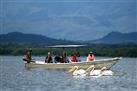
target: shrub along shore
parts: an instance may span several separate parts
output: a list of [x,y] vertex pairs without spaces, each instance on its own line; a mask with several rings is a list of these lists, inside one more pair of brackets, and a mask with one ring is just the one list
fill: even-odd
[[37,45],[31,44],[27,45],[23,44],[0,44],[0,55],[24,55],[25,50],[28,50],[30,47],[32,50],[32,55],[47,55],[48,50],[49,51],[54,55],[59,54],[61,55],[63,51],[67,52],[67,55],[75,54],[79,51],[82,57],[83,56],[87,56],[87,55],[91,50],[95,55],[96,56],[104,56],[117,57],[121,56],[119,57],[137,57],[137,44],[127,44],[123,45],[125,44],[114,45],[98,44],[93,44],[85,47],[75,48],[53,48],[45,47],[42,45]]

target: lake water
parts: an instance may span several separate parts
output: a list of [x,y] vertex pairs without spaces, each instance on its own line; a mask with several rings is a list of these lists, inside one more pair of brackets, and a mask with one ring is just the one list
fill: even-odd
[[[112,67],[113,72],[115,73],[114,76],[110,76],[94,77],[76,78],[74,77],[66,71],[64,70],[49,70],[40,68],[34,69],[29,69],[25,68],[21,56],[0,56],[0,91],[137,91],[137,59],[135,58],[124,58],[117,63],[117,64]],[[44,57],[34,57],[37,59],[44,59]],[[101,59],[101,57],[97,57],[96,59]]]

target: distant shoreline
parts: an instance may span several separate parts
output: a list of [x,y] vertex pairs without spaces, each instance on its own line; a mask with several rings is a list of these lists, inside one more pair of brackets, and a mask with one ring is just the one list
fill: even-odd
[[52,48],[43,46],[35,44],[36,45],[30,44],[32,45],[22,44],[0,44],[0,55],[8,55],[19,56],[23,56],[26,50],[28,50],[30,47],[32,50],[32,55],[39,56],[48,55],[46,54],[50,51],[52,54],[53,55],[60,54],[61,56],[64,51],[68,54],[67,55],[75,54],[79,51],[82,57],[83,56],[87,56],[87,54],[91,51],[93,52],[95,56],[112,57],[137,57],[137,45],[135,44],[127,44],[123,45],[125,44],[114,45],[100,44],[95,44],[89,45],[85,47],[71,48]]
[[[92,48],[92,52],[93,51],[95,56],[102,57],[130,57],[132,58],[137,57],[137,48]],[[72,54],[74,54],[74,56],[77,52],[78,50],[81,54],[81,56],[87,56],[88,52],[91,51],[90,48],[85,49],[81,49],[72,51],[68,49],[69,50],[62,50],[64,49],[58,50],[51,50],[43,48],[32,48],[32,56],[46,56],[48,51],[50,51],[51,52],[53,56],[58,54],[62,55],[63,51],[66,51],[68,56]],[[24,54],[25,48],[10,48],[6,49],[0,49],[0,56],[23,56]]]

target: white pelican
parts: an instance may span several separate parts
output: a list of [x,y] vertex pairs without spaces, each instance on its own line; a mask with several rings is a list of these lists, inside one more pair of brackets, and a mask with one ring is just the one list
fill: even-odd
[[90,73],[90,76],[109,76],[115,74],[110,70],[109,70],[105,67],[104,67],[100,69],[95,70],[95,68],[94,66]]
[[113,72],[110,70],[109,71],[106,67],[103,67],[101,70],[101,75],[106,76],[111,76],[115,73]]
[[83,69],[77,69],[80,67],[76,66],[75,66],[71,69],[68,71],[70,72],[74,75],[72,76],[84,76],[88,75],[91,70],[93,69],[94,65],[91,65],[90,67],[85,70]]
[[74,66],[73,68],[68,71],[70,72],[74,75],[72,76],[86,76],[86,71],[83,69],[78,69],[79,67],[78,66]]
[[106,76],[113,75],[113,73],[110,69],[109,71],[106,67],[104,67],[100,69],[95,69],[95,67],[96,66],[92,65],[90,67],[85,70],[83,69],[78,69],[79,67],[78,66],[74,66],[73,68],[68,71],[74,75],[72,76],[84,76],[88,75],[93,76]]
[[100,69],[96,69],[96,71],[94,66],[92,66],[92,68],[89,74],[91,76],[100,76],[101,74],[101,70]]

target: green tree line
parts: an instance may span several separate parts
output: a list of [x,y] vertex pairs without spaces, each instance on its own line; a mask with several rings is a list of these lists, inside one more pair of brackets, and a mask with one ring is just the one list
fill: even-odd
[[[32,50],[32,55],[47,55],[48,50],[49,51],[54,55],[58,54],[62,54],[64,50],[66,52],[67,52],[68,55],[75,54],[79,51],[82,56],[87,56],[87,55],[91,50],[95,55],[96,56],[109,56],[113,57],[117,56],[126,57],[137,57],[137,47],[135,46],[126,46],[124,47],[120,46],[116,45],[118,46],[111,46],[101,47],[97,46],[95,47],[91,46],[79,48],[54,48],[38,47],[33,47],[31,48]],[[9,46],[5,47],[0,47],[0,55],[24,55],[25,51],[29,49],[30,47],[20,47],[18,46],[14,47]]]

